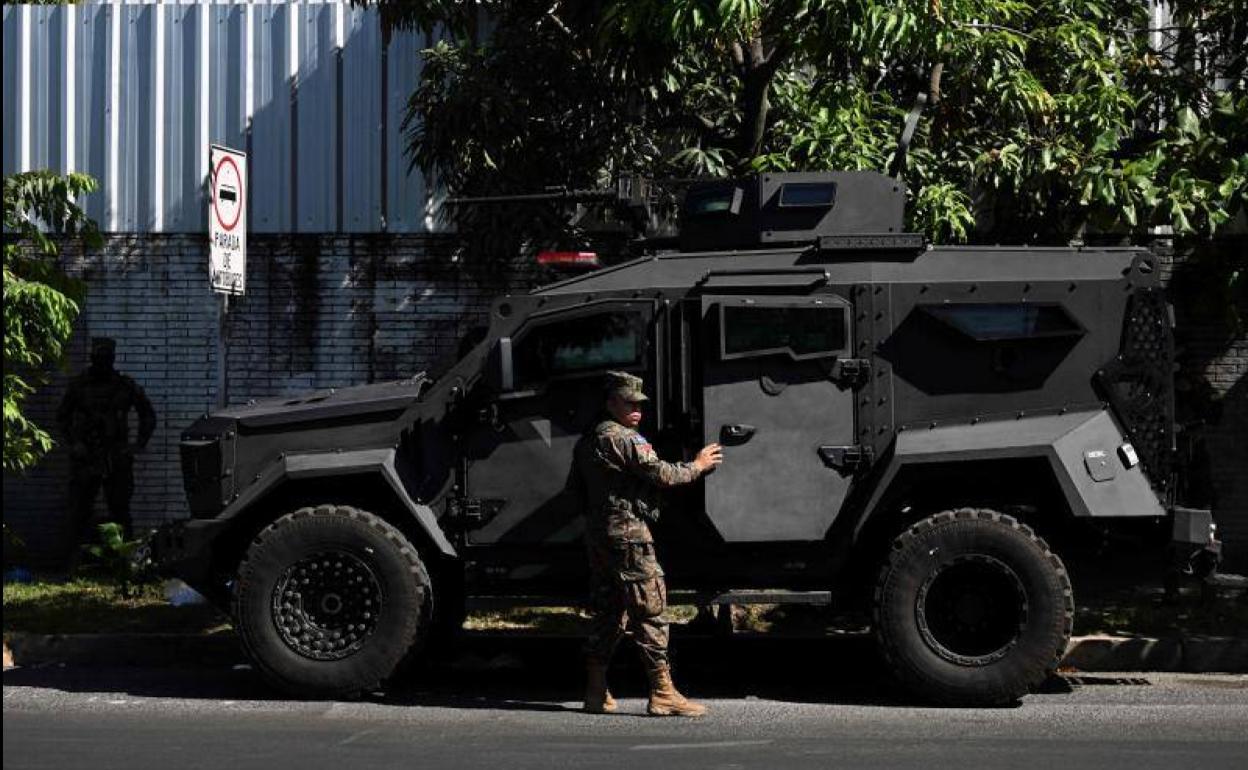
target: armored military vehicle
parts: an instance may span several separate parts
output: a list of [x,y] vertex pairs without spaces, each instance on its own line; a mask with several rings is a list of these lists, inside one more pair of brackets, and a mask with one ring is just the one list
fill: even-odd
[[1171,320],[1152,253],[1136,248],[933,247],[903,230],[904,188],[895,178],[872,172],[773,173],[691,185],[684,196],[679,235],[640,257],[493,302],[488,332],[444,373],[225,408],[190,425],[180,444],[191,518],[165,527],[155,541],[161,564],[229,611],[256,666],[281,687],[304,695],[345,697],[383,682],[432,629],[458,623],[467,599],[576,603],[586,590],[581,513],[564,489],[574,442],[601,414],[603,372],[620,369],[642,376],[652,399],[642,429],[666,459],[687,459],[706,442],[722,442],[726,461],[718,471],[668,498],[655,532],[671,586],[700,602],[805,601],[824,596],[834,607],[871,607],[874,631],[896,675],[924,698],[947,703],[997,703],[1021,697],[1053,670],[1070,636],[1074,609],[1070,577],[1050,538],[1082,524],[1172,523],[1195,550],[1210,541],[1209,513],[1175,507]]

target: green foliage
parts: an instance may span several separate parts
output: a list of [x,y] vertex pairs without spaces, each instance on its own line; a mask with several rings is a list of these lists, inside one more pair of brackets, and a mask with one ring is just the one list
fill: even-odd
[[59,176],[47,171],[18,173],[4,178],[3,197],[5,237],[3,263],[4,339],[4,450],[3,463],[5,470],[26,470],[53,446],[49,434],[22,414],[22,404],[43,380],[47,368],[61,359],[84,291],[83,284],[65,275],[56,264],[60,237],[77,236],[89,247],[97,246],[101,238],[95,225],[75,202],[76,198],[97,188],[94,179],[81,173]]
[[[1099,232],[1131,236],[1165,224],[1177,233],[1208,237],[1244,208],[1248,194],[1248,103],[1245,74],[1248,29],[1240,0],[1174,0],[1172,28],[1151,30],[1147,5],[1134,0],[899,0],[622,0],[578,3],[525,0],[485,4],[485,13],[468,3],[380,1],[385,21],[395,27],[437,28],[442,38],[427,54],[422,83],[409,102],[406,125],[412,163],[442,181],[455,195],[530,190],[546,186],[589,187],[630,170],[654,176],[723,175],[750,170],[888,169],[905,114],[921,91],[932,96],[903,171],[912,197],[911,226],[938,241],[1059,242]],[[447,213],[470,241],[469,257],[492,262],[536,242],[575,241],[581,234],[539,207],[458,208]]]
[[122,526],[114,521],[97,525],[99,543],[81,546],[91,558],[90,568],[96,568],[111,581],[120,597],[131,598],[135,593],[137,586],[152,582],[155,576],[145,539],[125,540]]
[[229,630],[228,620],[210,605],[170,606],[160,583],[136,585],[130,598],[119,597],[114,582],[82,577],[63,582],[5,583],[3,593],[3,620],[5,633],[22,632],[47,634],[106,633],[220,633]]

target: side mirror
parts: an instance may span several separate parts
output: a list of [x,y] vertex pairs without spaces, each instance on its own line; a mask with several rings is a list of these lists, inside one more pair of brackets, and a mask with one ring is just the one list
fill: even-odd
[[512,341],[510,337],[501,337],[497,341],[491,354],[490,366],[492,379],[500,392],[509,392],[515,390],[514,361],[512,353]]

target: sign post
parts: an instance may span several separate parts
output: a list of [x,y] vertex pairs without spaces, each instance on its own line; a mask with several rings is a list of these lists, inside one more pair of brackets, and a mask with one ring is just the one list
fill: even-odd
[[209,188],[208,211],[209,246],[209,275],[212,292],[220,294],[217,362],[217,406],[222,407],[228,405],[228,313],[230,295],[244,295],[246,283],[247,194],[246,153],[214,144],[209,147]]

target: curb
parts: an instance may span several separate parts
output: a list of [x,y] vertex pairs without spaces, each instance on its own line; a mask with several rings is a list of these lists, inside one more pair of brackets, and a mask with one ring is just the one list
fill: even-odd
[[[58,664],[164,667],[190,665],[229,665],[247,662],[236,637],[232,632],[209,635],[161,634],[42,634],[11,632],[4,646],[4,667]],[[1059,667],[1060,671],[1105,672],[1248,673],[1248,638],[1226,637],[1151,638],[1145,637],[1085,636],[1072,638]],[[489,634],[489,638],[501,643],[508,635]]]
[[1248,673],[1248,638],[1232,637],[1186,637],[1164,638],[1099,636],[1073,637],[1061,662],[1061,668],[1088,671],[1212,673]]

